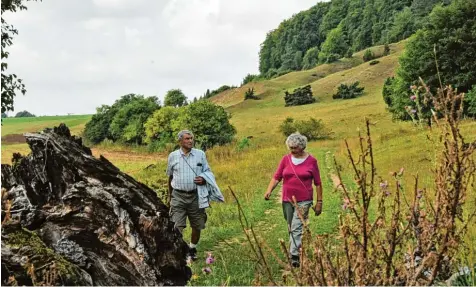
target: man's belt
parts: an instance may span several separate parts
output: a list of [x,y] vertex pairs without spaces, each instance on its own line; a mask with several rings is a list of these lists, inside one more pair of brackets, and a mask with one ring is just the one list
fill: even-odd
[[197,189],[196,189],[189,191],[181,190],[177,189],[173,189],[175,190],[182,193],[196,193],[197,191]]

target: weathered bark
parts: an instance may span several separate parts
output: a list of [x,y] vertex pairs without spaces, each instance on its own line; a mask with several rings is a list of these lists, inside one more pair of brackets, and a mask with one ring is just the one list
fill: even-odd
[[185,285],[192,275],[185,259],[188,249],[179,232],[174,229],[168,214],[168,209],[151,189],[123,173],[102,156],[98,159],[93,157],[90,149],[82,145],[81,139],[70,135],[69,129],[64,124],[37,134],[24,134],[31,149],[31,154],[25,157],[14,156],[13,166],[2,164],[2,194],[2,284],[30,284],[46,283],[50,285]]

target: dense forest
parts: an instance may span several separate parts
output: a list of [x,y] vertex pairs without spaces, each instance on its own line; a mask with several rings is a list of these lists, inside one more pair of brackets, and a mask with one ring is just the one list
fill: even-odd
[[376,45],[397,42],[408,37],[414,33],[426,23],[429,14],[436,5],[447,6],[452,0],[331,0],[333,1],[319,3],[307,10],[301,12],[282,22],[277,29],[270,31],[261,45],[259,57],[259,70],[262,76],[269,78],[294,70],[309,69],[320,63],[331,62],[359,50]]

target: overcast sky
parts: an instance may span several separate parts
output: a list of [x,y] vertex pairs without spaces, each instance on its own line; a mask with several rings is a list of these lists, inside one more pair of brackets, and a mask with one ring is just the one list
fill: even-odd
[[10,49],[9,70],[24,79],[27,89],[26,96],[18,95],[15,99],[15,112],[27,110],[37,115],[84,114],[95,113],[95,108],[103,104],[111,105],[115,100],[128,93],[143,94],[147,96],[158,96],[161,100],[168,89],[179,88],[191,99],[201,96],[207,88],[215,89],[224,84],[239,85],[246,73],[258,73],[258,52],[267,32],[277,27],[281,21],[316,4],[316,0],[112,0],[44,0],[40,2],[27,2],[28,10],[15,13],[4,13],[4,18],[18,29],[19,35],[14,38],[14,44]]

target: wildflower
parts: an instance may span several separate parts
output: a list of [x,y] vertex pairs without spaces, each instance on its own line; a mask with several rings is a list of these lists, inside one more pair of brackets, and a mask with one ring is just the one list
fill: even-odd
[[202,272],[206,274],[211,274],[212,272],[211,268],[209,267],[204,267],[203,269],[202,267]]
[[414,109],[413,108],[410,112],[413,114],[416,114],[417,111]]
[[343,202],[344,202],[342,206],[342,209],[345,210],[350,207],[350,200],[348,198],[344,198]]
[[213,264],[215,260],[211,252],[209,252],[207,257],[205,261],[206,261],[206,264]]
[[417,198],[420,198],[418,199],[422,198],[423,190],[418,190],[417,193]]
[[386,197],[390,196],[391,192],[390,194],[390,191],[387,190],[385,193],[385,194]]
[[413,101],[417,100],[416,99],[416,95],[413,95],[409,98]]
[[381,189],[382,187],[383,189],[388,187],[388,181],[384,181],[386,182],[381,182],[380,185]]
[[196,280],[200,277],[196,274],[193,274],[191,278],[192,280]]

